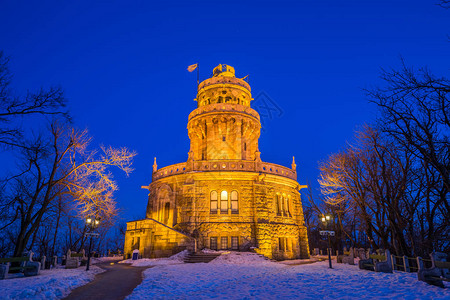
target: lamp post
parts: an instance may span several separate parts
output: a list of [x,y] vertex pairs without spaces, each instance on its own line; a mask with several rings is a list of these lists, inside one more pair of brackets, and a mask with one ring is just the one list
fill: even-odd
[[85,236],[90,236],[90,239],[88,253],[88,258],[86,267],[86,271],[89,271],[90,261],[91,253],[92,241],[93,235],[98,236],[98,233],[95,233],[93,232],[96,227],[100,224],[100,219],[96,217],[92,218],[93,217],[89,217],[87,218],[86,219],[86,224],[89,229],[89,232],[85,234],[87,235]]
[[[332,269],[331,254],[331,245],[330,236],[334,236],[335,232],[334,231],[330,231],[326,230],[328,231],[320,231],[320,234],[323,235],[327,235],[328,237],[328,250],[327,248],[329,263],[329,268]],[[332,220],[332,216],[330,215],[322,215],[321,220],[323,224],[324,224],[326,229],[328,229],[328,225]]]

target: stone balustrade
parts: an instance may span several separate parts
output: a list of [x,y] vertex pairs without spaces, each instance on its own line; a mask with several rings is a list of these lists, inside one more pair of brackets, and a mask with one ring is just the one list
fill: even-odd
[[201,171],[205,172],[212,171],[231,171],[254,172],[258,172],[277,175],[289,178],[295,180],[297,179],[297,173],[291,169],[283,166],[271,163],[240,160],[208,160],[206,161],[193,161],[188,167],[188,163],[179,163],[162,168],[153,173],[152,177],[153,181],[173,175],[180,174],[192,171]]
[[212,104],[204,106],[202,106],[192,111],[189,115],[188,119],[189,121],[200,114],[218,112],[224,112],[241,113],[249,115],[255,118],[259,121],[260,119],[258,112],[250,107],[238,104],[222,103],[215,103],[217,104]]
[[177,174],[181,174],[186,172],[186,163],[184,162],[185,163],[180,163],[168,166],[160,169],[153,173],[152,177],[153,181],[158,179],[161,178]]

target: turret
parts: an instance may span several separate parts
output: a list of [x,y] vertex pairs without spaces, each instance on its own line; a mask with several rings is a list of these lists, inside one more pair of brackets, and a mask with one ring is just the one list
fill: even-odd
[[198,85],[198,92],[196,100],[199,107],[211,104],[224,103],[244,105],[245,106],[250,107],[250,103],[253,99],[251,96],[251,92],[250,85],[242,79],[235,77],[235,71],[233,67],[223,64],[221,64],[213,69],[213,76],[205,80]]
[[190,157],[194,160],[252,160],[259,159],[258,141],[261,127],[259,114],[249,106],[252,99],[250,85],[242,79],[236,78],[234,68],[228,65],[222,64],[214,68],[212,77],[205,80],[199,84],[197,96],[198,108],[189,115],[188,132],[191,142]]

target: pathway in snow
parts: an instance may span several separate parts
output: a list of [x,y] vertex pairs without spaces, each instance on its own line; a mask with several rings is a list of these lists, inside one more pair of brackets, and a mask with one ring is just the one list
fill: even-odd
[[93,281],[72,291],[66,299],[68,300],[87,299],[106,299],[110,300],[117,299],[123,299],[132,292],[134,288],[142,282],[142,272],[149,267],[132,267],[128,264],[121,264],[106,262],[95,265],[107,270],[106,271],[97,275]]

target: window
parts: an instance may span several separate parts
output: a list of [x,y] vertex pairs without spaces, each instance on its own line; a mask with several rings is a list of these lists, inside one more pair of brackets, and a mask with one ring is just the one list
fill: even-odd
[[286,251],[289,251],[287,252],[291,251],[290,246],[291,246],[290,241],[290,239],[289,238],[285,238],[286,246],[285,244],[286,248],[285,246]]
[[235,236],[232,236],[231,239],[231,249],[234,250],[238,250],[239,248],[239,237]]
[[211,237],[210,240],[210,249],[212,250],[216,250],[218,249],[217,244],[217,237]]
[[218,198],[217,191],[212,191],[210,195],[210,200],[211,208],[210,212],[213,213],[217,213],[218,207]]
[[223,250],[228,249],[228,237],[221,237],[221,249]]
[[289,209],[289,201],[288,197],[285,197],[284,200],[285,200],[285,204],[284,207],[285,205],[285,210],[286,214],[290,215],[288,214],[290,214]]
[[277,215],[281,215],[282,210],[281,201],[281,197],[280,195],[276,195],[276,211]]
[[234,214],[238,214],[238,195],[237,191],[232,191],[231,194],[231,213]]
[[220,202],[220,207],[221,213],[228,213],[228,195],[227,191],[221,191]]
[[278,240],[279,243],[279,247],[278,247],[280,251],[284,251],[284,238],[279,237]]

